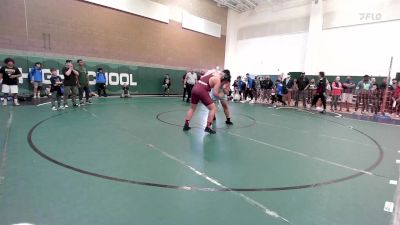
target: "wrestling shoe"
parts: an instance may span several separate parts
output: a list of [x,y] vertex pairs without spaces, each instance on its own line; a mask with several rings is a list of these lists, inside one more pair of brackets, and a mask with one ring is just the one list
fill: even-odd
[[183,128],[183,131],[187,131],[191,129],[192,128],[188,125],[190,124],[185,124]]
[[209,127],[206,127],[204,131],[210,133],[210,134],[214,134],[217,132],[213,130]]
[[227,120],[227,121],[224,122],[228,125],[233,125],[233,122]]

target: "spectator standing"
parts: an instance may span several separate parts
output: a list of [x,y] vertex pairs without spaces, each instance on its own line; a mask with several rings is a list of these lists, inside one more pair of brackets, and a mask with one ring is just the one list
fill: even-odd
[[396,90],[396,89],[398,85],[398,83],[396,79],[392,79],[392,83],[393,84],[389,85],[389,90],[392,91]]
[[28,77],[30,81],[33,86],[34,94],[34,98],[40,98],[40,93],[42,86],[43,73],[42,71],[41,64],[40,62],[36,62],[34,66],[30,71]]
[[[163,96],[168,95],[166,96],[170,96],[170,94],[171,80],[169,74],[166,74],[164,78],[163,83],[164,91]],[[189,99],[189,96],[188,97]]]
[[400,111],[400,85],[396,85],[396,89],[394,91],[394,102],[393,113],[396,113],[396,117],[399,117]]
[[186,74],[190,72],[188,70],[187,73],[185,73],[182,77],[181,82],[182,80],[183,90],[182,101],[185,101],[185,98],[187,93],[186,78]]
[[256,102],[260,101],[261,97],[261,84],[260,77],[258,76],[256,76],[254,82],[254,88],[255,92],[254,90],[255,100]]
[[239,93],[240,97],[240,101],[243,100],[243,96],[246,85],[244,81],[242,80],[241,76],[238,76],[236,80],[235,80],[233,85],[232,86],[234,87],[235,91],[237,91]]
[[106,85],[107,81],[105,73],[104,73],[102,68],[98,68],[96,75],[96,85],[99,98],[101,96],[107,97],[106,89]]
[[[63,84],[62,80],[60,76],[58,76],[57,71],[55,68],[51,68],[50,70],[51,72],[51,76],[50,80],[51,84],[50,90],[51,94],[51,109],[53,110],[64,109],[64,108],[61,104],[61,96],[63,95],[62,90],[62,84]],[[55,103],[57,100],[57,108]]]
[[395,93],[396,90],[399,85],[398,86],[397,81],[396,79],[392,79],[392,83],[393,84],[389,85],[388,90],[389,90],[391,94],[390,107],[392,112],[394,112],[397,104],[399,104],[399,102],[396,102],[396,98]]
[[332,88],[331,84],[327,78],[326,80],[326,93],[325,91],[326,100],[327,102],[331,102],[331,106],[332,104],[332,98],[331,94],[332,92]]
[[83,93],[85,93],[86,104],[92,104],[92,101],[91,103],[90,99],[89,80],[87,68],[86,69],[85,63],[82,59],[78,59],[77,61],[78,65],[76,69],[77,72],[79,73],[78,78],[79,97],[80,105],[84,105],[85,103],[83,100]]
[[4,95],[3,106],[7,106],[8,99],[8,95],[12,95],[14,103],[16,106],[20,105],[17,98],[18,92],[18,85],[19,81],[18,80],[22,75],[19,69],[15,66],[15,62],[14,59],[10,58],[6,58],[4,61],[5,65],[1,68],[0,69],[0,80],[2,84],[2,92]]
[[359,106],[360,102],[362,104],[362,108],[361,113],[363,113],[367,112],[369,108],[369,104],[368,99],[372,85],[371,84],[369,75],[364,75],[363,80],[360,81],[357,85],[356,89],[358,93],[357,94],[357,99],[356,104],[355,111],[358,111]]
[[304,71],[299,78],[296,83],[297,83],[298,90],[295,95],[295,107],[298,107],[298,103],[301,97],[302,100],[303,106],[305,109],[306,107],[306,88],[309,84],[309,81],[307,77],[306,78]]
[[250,103],[253,103],[253,98],[254,98],[253,94],[254,84],[254,80],[251,78],[249,73],[246,74],[246,79],[247,83],[246,84],[246,88],[244,92],[244,101],[246,101],[248,96],[250,96],[251,100]]
[[283,99],[284,94],[283,91],[284,88],[282,83],[280,79],[279,78],[276,80],[276,84],[271,103],[275,105],[273,106],[276,107],[275,101],[281,102],[285,107],[287,105]]
[[78,92],[77,82],[77,78],[79,75],[78,71],[75,70],[71,60],[66,60],[66,62],[65,66],[62,70],[62,74],[64,75],[64,92],[63,96],[64,102],[64,107],[68,109],[68,100],[70,93],[72,98],[73,107],[77,107],[78,105],[76,101],[76,99]]
[[193,71],[189,71],[186,75],[185,79],[186,87],[188,95],[187,100],[187,102],[188,104],[191,97],[191,93],[193,88],[197,81],[197,74]]
[[382,100],[380,93],[381,93],[377,84],[375,83],[373,83],[370,92],[370,97],[371,109],[371,113],[377,114],[379,112],[381,103],[381,98]]
[[332,81],[332,98],[331,111],[336,111],[337,109],[338,102],[340,97],[342,93],[342,84],[338,75],[333,83]]
[[260,80],[260,85],[261,91],[260,89],[261,93],[259,94],[261,95],[260,99],[261,97],[261,102],[264,103],[265,103],[266,95],[266,77],[262,77]]
[[292,97],[293,91],[294,80],[289,73],[288,73],[286,78],[284,79],[282,83],[283,85],[283,89],[284,99],[290,107],[292,101]]
[[379,88],[381,91],[386,89],[387,85],[387,78],[383,78],[382,82],[379,86]]
[[350,76],[349,75],[346,79],[346,81],[342,84],[343,90],[342,99],[342,103],[340,106],[340,111],[342,111],[343,102],[345,105],[347,113],[348,112],[350,112],[349,107],[350,103],[351,105],[353,101],[353,92],[356,85],[355,84]]
[[274,82],[271,80],[270,76],[266,76],[266,82],[265,80],[266,90],[266,94],[267,104],[271,98],[272,90],[274,87]]
[[326,84],[327,82],[325,77],[325,73],[323,71],[319,72],[319,81],[316,89],[316,93],[314,97],[313,98],[311,106],[315,107],[318,100],[321,99],[323,106],[323,111],[321,111],[321,113],[325,113],[326,111],[326,98],[325,94],[326,90]]

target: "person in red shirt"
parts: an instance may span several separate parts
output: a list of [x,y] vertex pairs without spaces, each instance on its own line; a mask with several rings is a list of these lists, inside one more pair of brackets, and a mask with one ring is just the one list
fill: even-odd
[[337,109],[338,101],[340,96],[341,96],[343,88],[342,89],[342,84],[340,80],[340,77],[338,76],[332,84],[332,90],[331,95],[332,93],[331,111],[336,111]]
[[400,85],[397,85],[396,89],[394,91],[394,103],[395,101],[394,105],[395,105],[394,109],[394,113],[396,113],[396,117],[399,117],[400,111]]
[[200,101],[207,107],[209,111],[207,121],[206,127],[204,131],[212,134],[216,133],[211,127],[215,114],[217,109],[214,103],[209,94],[212,89],[214,96],[220,99],[226,95],[224,93],[220,93],[219,90],[223,82],[230,82],[230,74],[226,74],[220,71],[212,70],[206,73],[206,74],[202,76],[192,89],[191,104],[186,116],[184,125],[183,130],[186,131],[190,129],[189,122],[192,118],[193,114],[196,110],[197,106]]

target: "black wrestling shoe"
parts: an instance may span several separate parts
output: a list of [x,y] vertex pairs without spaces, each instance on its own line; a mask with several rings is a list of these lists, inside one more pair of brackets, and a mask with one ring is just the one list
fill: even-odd
[[213,130],[209,127],[206,127],[204,131],[210,133],[210,134],[214,134],[217,132]]
[[324,114],[326,113],[326,110],[324,110],[319,113]]
[[229,125],[233,125],[233,122],[229,121],[225,121],[226,124]]
[[183,131],[187,131],[191,129],[191,127],[187,124],[185,124],[183,128]]

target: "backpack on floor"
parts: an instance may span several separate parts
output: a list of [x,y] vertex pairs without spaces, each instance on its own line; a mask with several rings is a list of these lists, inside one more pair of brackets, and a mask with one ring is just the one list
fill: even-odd
[[32,101],[33,95],[34,94],[19,94],[17,97],[19,101]]

